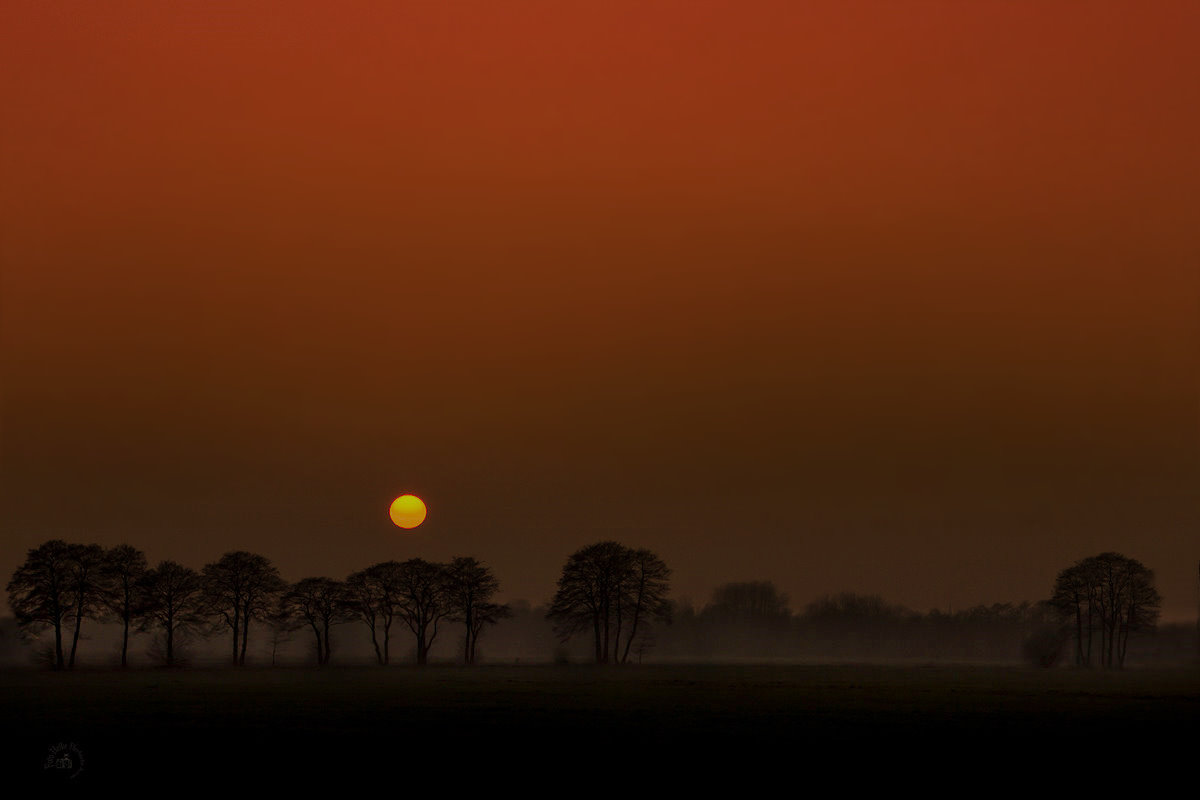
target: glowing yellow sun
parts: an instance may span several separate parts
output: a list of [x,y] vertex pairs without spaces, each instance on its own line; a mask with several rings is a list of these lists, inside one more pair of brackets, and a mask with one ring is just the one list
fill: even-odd
[[425,503],[417,496],[410,494],[405,494],[396,498],[391,504],[389,511],[390,517],[394,524],[405,529],[413,529],[420,525],[426,518],[427,510]]

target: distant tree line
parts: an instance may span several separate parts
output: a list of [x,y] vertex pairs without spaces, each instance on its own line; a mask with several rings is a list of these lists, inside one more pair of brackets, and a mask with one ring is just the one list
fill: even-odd
[[797,614],[791,611],[787,597],[768,581],[726,583],[715,590],[709,603],[700,609],[685,601],[674,608],[675,625],[669,640],[661,642],[661,654],[676,658],[710,658],[730,654],[758,658],[791,658],[822,657],[1007,661],[1019,655],[1032,664],[1051,666],[1061,662],[1073,644],[1075,665],[1119,668],[1124,665],[1131,637],[1155,631],[1161,603],[1152,572],[1136,560],[1112,552],[1082,559],[1059,574],[1049,599],[1037,602],[998,603],[948,611],[917,612],[885,601],[881,596],[846,593],[825,596],[810,603]]
[[84,621],[114,622],[122,627],[120,666],[128,666],[130,633],[154,633],[154,649],[164,665],[176,666],[180,640],[193,634],[229,636],[230,663],[245,666],[251,627],[266,626],[278,640],[289,633],[306,629],[313,638],[316,663],[330,663],[334,626],[357,621],[365,624],[379,664],[389,664],[392,625],[399,620],[415,642],[417,664],[427,663],[430,646],[448,623],[460,623],[463,631],[463,662],[475,663],[480,633],[509,614],[508,606],[492,601],[500,585],[488,567],[472,557],[460,557],[444,564],[417,559],[377,563],[342,580],[311,576],[289,584],[266,556],[242,551],[229,552],[197,571],[170,560],[151,568],[142,552],[126,543],[112,548],[52,540],[30,550],[7,585],[8,600],[22,634],[30,637],[49,630],[53,635],[52,665],[57,669],[74,669]]
[[737,657],[759,659],[802,659],[893,660],[1010,661],[1022,653],[1026,640],[1045,630],[1059,631],[1058,614],[1045,603],[997,603],[953,610],[916,611],[888,601],[879,595],[847,592],[822,596],[793,612],[787,596],[769,581],[727,583],[717,588],[708,603],[700,608],[685,600],[676,605],[672,635],[659,644],[662,656],[683,659]]

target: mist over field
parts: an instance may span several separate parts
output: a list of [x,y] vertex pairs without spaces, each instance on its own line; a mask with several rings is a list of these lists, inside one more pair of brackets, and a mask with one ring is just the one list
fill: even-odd
[[[1034,605],[1006,603],[951,612],[918,613],[884,603],[879,597],[848,594],[812,604],[806,611],[757,620],[723,617],[719,608],[680,604],[670,625],[656,628],[652,643],[638,650],[633,659],[636,664],[809,662],[814,663],[919,663],[1036,664],[1050,649],[1057,667],[1071,666],[1068,636],[1052,636],[1037,653],[1029,650],[1032,641],[1056,627]],[[593,660],[589,642],[582,636],[563,642],[545,616],[546,607],[512,602],[512,617],[499,623],[479,640],[479,663],[489,665],[586,664]],[[1132,640],[1127,663],[1131,666],[1191,664],[1197,661],[1198,632],[1195,625],[1174,622]],[[249,666],[307,666],[316,664],[312,635],[303,629],[280,636],[263,627],[251,634]],[[22,638],[12,618],[0,618],[0,667],[46,667],[52,660],[45,637],[31,642]],[[111,668],[119,664],[121,631],[118,625],[95,623],[83,639],[79,663],[85,669]],[[350,622],[334,628],[331,664],[345,666],[375,664],[375,655],[365,629]],[[183,665],[215,668],[227,664],[226,642],[221,635],[193,636],[182,643]],[[454,664],[461,662],[462,627],[448,623],[439,634],[431,650],[431,663]],[[159,666],[162,654],[152,635],[138,634],[131,644],[130,666],[144,668]],[[393,656],[396,666],[413,665],[416,651],[403,630],[396,640]]]

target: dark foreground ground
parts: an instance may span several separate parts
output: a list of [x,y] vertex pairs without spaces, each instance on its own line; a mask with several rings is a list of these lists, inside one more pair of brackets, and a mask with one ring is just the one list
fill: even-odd
[[626,764],[638,762],[693,781],[715,774],[793,774],[797,781],[836,771],[842,780],[869,781],[896,770],[926,771],[945,763],[981,779],[1038,765],[1123,763],[1154,771],[1182,746],[1194,754],[1200,741],[1200,669],[1097,671],[970,666],[768,666],[666,665],[613,668],[571,666],[273,669],[49,673],[40,671],[0,671],[0,712],[3,716],[2,762],[7,785],[70,779],[72,787],[120,782],[134,787],[168,777],[182,784],[239,779],[258,786],[277,779],[346,779],[382,771],[404,780],[445,778],[447,786],[478,781],[488,793],[507,781],[560,770],[586,782],[618,780]]

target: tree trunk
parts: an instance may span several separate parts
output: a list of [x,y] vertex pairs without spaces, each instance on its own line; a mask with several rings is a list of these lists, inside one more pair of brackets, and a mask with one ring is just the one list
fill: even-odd
[[127,601],[123,615],[123,632],[121,656],[121,664],[122,668],[128,668],[127,657],[130,622],[130,614],[128,610],[129,606]]
[[245,661],[248,639],[248,632],[250,625],[250,614],[249,601],[243,610],[242,619],[242,632],[241,649],[239,665],[245,666]]
[[631,646],[636,636],[640,615],[635,614],[634,620],[631,627],[621,660],[621,663],[627,663]]
[[54,622],[55,640],[55,668],[61,670],[65,668],[64,653],[63,649],[61,615],[56,613]]
[[1079,601],[1075,600],[1075,666],[1080,667],[1084,666],[1084,614],[1079,607]]
[[77,647],[79,639],[82,617],[82,604],[77,608],[71,649],[69,659],[68,668],[73,669],[75,662]]
[[608,610],[606,607],[603,622],[603,644],[602,663],[608,663],[610,650],[610,622]]
[[310,618],[309,621],[310,627],[314,634],[316,645],[316,654],[318,665],[322,665],[322,660],[323,650],[321,633],[314,620]]
[[1084,661],[1085,666],[1091,666],[1091,660],[1093,648],[1093,635],[1094,623],[1090,596],[1088,600],[1089,603],[1087,617],[1087,642],[1086,653]]
[[1122,669],[1127,651],[1127,645],[1130,632],[1133,626],[1133,612],[1131,608],[1127,614],[1126,619],[1122,622],[1118,647],[1118,667]]
[[623,617],[621,604],[618,599],[616,606],[616,623],[614,627],[613,637],[612,660],[616,665],[621,663],[620,653],[621,651],[621,643],[623,624]]
[[473,663],[472,646],[472,636],[473,618],[472,609],[468,606],[465,616],[465,631],[466,629],[464,648],[464,662],[469,665]]
[[1116,638],[1118,633],[1116,615],[1110,625],[1108,649],[1109,647],[1108,661],[1108,665],[1111,669],[1115,664]]
[[376,634],[375,627],[370,625],[371,639],[377,659],[377,663],[380,665],[384,665],[384,660]]

